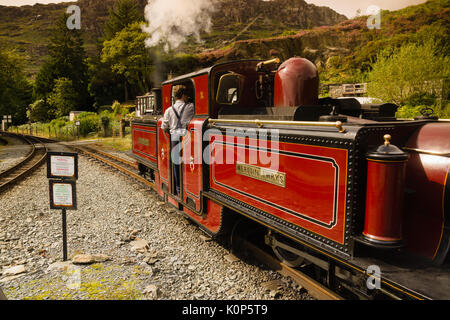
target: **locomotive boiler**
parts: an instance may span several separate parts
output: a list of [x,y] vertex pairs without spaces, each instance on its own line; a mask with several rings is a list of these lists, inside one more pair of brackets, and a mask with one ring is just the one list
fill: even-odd
[[[306,59],[295,57],[282,63],[277,59],[266,61],[252,60],[228,62],[168,80],[138,103],[138,115],[132,123],[133,154],[143,175],[154,181],[157,193],[213,237],[228,231],[230,222],[243,216],[267,230],[265,241],[283,262],[291,266],[310,265],[327,286],[347,292],[356,298],[450,299],[450,278],[448,253],[450,246],[450,189],[449,184],[450,156],[450,123],[427,114],[414,120],[400,120],[395,118],[397,106],[391,103],[361,104],[354,98],[336,99],[318,97],[319,76],[315,65]],[[161,130],[162,115],[173,103],[173,89],[179,85],[187,86],[195,106],[195,115],[188,125],[187,134],[178,141],[181,147],[180,194],[176,194],[171,154],[170,135]],[[367,287],[368,271],[373,265],[382,273],[376,276],[380,283],[375,289]]]

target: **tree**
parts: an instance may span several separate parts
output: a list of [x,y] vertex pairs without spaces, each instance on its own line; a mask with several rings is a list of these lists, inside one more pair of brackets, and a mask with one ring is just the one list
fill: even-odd
[[39,99],[41,100],[36,100],[34,103],[30,104],[27,114],[28,119],[33,122],[44,122],[48,120],[49,118],[49,107],[47,103],[46,103],[44,99]]
[[24,58],[14,51],[0,49],[0,116],[7,115],[12,115],[13,124],[21,124],[26,122],[26,111],[28,106],[32,100],[32,86],[26,78],[23,70],[24,62]]
[[71,80],[76,94],[73,98],[77,109],[85,110],[90,101],[88,90],[88,71],[84,46],[80,31],[75,29],[71,30],[67,28],[66,23],[68,15],[64,14],[57,22],[54,30],[53,30],[48,48],[49,52],[49,58],[41,68],[36,78],[34,89],[34,94],[36,99],[47,99],[55,86],[55,80],[59,78],[67,78]]
[[50,112],[57,118],[68,115],[70,111],[75,110],[76,106],[76,101],[77,93],[75,89],[72,84],[71,80],[67,78],[60,78],[55,81],[55,85],[53,90],[48,98],[48,102],[50,106]]
[[125,100],[128,100],[128,84],[136,86],[140,94],[148,92],[151,87],[150,75],[152,70],[152,66],[150,58],[149,51],[145,46],[146,34],[142,32],[140,23],[134,23],[116,34],[113,39],[104,42],[104,46],[102,53],[101,61],[110,65],[113,72],[117,75],[121,76],[124,82],[125,90]]
[[114,4],[114,8],[109,10],[109,17],[105,25],[105,29],[104,31],[105,35],[104,40],[110,40],[115,37],[116,34],[133,23],[143,21],[143,18],[139,11],[138,5],[135,0],[117,0]]
[[370,96],[376,97],[388,102],[393,102],[397,104],[402,104],[407,102],[412,95],[425,94],[435,91],[435,87],[441,80],[450,76],[450,57],[439,55],[437,49],[432,41],[428,41],[422,44],[412,43],[407,44],[395,49],[389,49],[382,51],[377,57],[377,61],[372,65],[373,69],[368,75],[368,92]]

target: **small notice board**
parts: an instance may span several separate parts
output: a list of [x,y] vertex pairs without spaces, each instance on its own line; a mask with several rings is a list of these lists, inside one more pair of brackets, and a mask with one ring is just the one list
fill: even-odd
[[75,181],[50,180],[50,209],[62,209],[75,210],[77,209],[76,194],[76,185]]
[[78,180],[78,155],[79,154],[75,153],[49,152],[47,156],[47,178],[52,179],[65,179]]

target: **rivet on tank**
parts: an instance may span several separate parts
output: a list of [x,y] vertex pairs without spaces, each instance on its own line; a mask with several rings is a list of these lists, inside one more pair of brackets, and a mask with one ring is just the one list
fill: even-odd
[[366,200],[365,223],[363,234],[363,238],[366,242],[379,247],[397,247],[402,245],[403,238],[402,233],[403,195],[404,191],[406,163],[408,159],[409,155],[390,143],[391,135],[384,135],[385,143],[374,151],[367,154],[368,167],[367,174],[367,187]]

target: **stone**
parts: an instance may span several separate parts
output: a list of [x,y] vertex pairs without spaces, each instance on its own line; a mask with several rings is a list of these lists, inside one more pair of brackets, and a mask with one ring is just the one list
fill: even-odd
[[227,254],[229,255],[224,256],[225,260],[226,260],[231,263],[235,263],[235,262],[239,261],[239,257],[238,259],[235,255],[231,254]]
[[26,273],[26,270],[24,265],[17,265],[3,270],[3,276],[14,276],[22,273]]
[[18,274],[20,275],[11,276],[0,279],[0,283],[5,283],[16,279],[21,277],[25,275],[26,274]]
[[134,251],[142,253],[146,252],[149,247],[148,242],[142,239],[136,238],[137,239],[131,242],[130,243],[132,252],[133,251]]
[[144,289],[143,293],[147,295],[150,295],[153,299],[157,299],[160,293],[160,292],[159,288],[155,285],[151,284],[153,285],[149,285]]
[[204,235],[200,235],[200,239],[205,242],[208,242],[212,240],[212,238]]
[[285,285],[283,281],[279,280],[271,280],[273,281],[268,281],[261,284],[261,288],[262,287],[267,291],[271,291],[278,290],[282,289]]
[[56,262],[50,265],[47,269],[47,271],[66,271],[73,267],[74,266],[72,262],[70,261],[67,261],[63,262]]
[[74,256],[72,260],[73,264],[89,264],[107,261],[112,259],[108,256],[103,254],[79,254],[75,256]]

